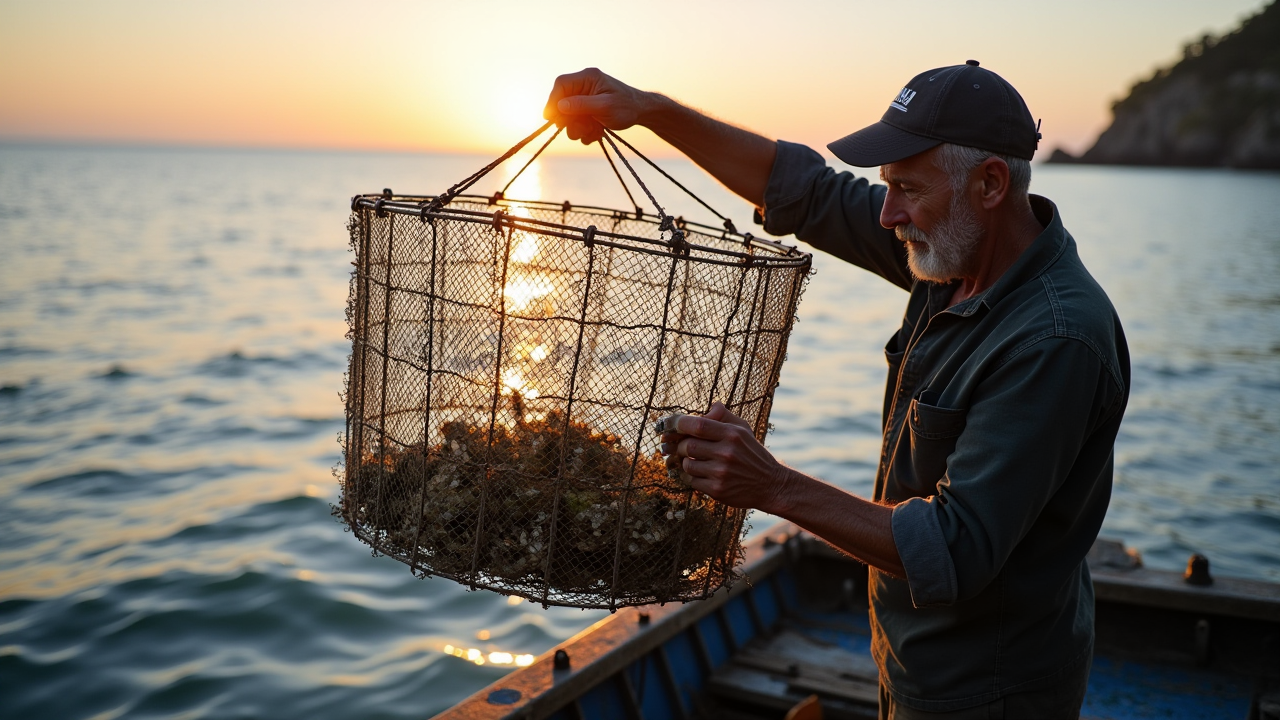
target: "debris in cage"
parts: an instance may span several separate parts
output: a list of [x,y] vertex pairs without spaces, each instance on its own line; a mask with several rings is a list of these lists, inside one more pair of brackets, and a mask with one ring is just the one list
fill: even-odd
[[616,143],[642,155],[610,130],[600,144],[611,166],[618,158],[656,210],[629,211],[505,197],[506,187],[491,196],[463,194],[476,181],[549,128],[548,124],[489,165],[439,195],[398,195],[389,190],[353,198],[350,232],[356,259],[348,305],[352,351],[347,379],[342,496],[335,510],[359,540],[421,573],[552,605],[605,608],[705,598],[734,581],[748,514],[695,491],[655,453],[654,420],[704,410],[717,400],[744,419],[762,442],[799,298],[812,265],[809,254],[737,231],[725,217],[723,229],[671,216],[659,205]]
[[[518,583],[546,580],[562,591],[597,591],[602,569],[612,567],[616,551],[625,557],[643,557],[644,563],[629,563],[614,591],[626,593],[662,586],[675,571],[683,578],[695,572],[715,553],[720,520],[712,502],[669,478],[660,455],[638,456],[616,435],[597,431],[578,421],[566,422],[558,410],[531,421],[518,394],[511,395],[513,427],[495,426],[491,443],[488,427],[454,421],[442,425],[443,441],[427,448],[415,446],[373,455],[361,466],[353,493],[373,500],[380,486],[408,489],[360,509],[360,519],[384,530],[382,542],[403,553],[424,552],[434,572],[463,575],[473,570],[473,557],[487,575]],[[488,484],[485,511],[490,518],[502,518],[502,526],[484,529],[476,558],[476,533],[482,489]],[[623,503],[628,507],[625,520],[620,517]],[[365,516],[375,507],[376,517]]]

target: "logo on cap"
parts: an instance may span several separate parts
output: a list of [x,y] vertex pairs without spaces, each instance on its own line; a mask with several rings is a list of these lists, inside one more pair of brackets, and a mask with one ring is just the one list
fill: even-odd
[[916,95],[916,91],[904,87],[900,92],[895,101],[891,102],[890,107],[905,112],[908,110],[907,106]]

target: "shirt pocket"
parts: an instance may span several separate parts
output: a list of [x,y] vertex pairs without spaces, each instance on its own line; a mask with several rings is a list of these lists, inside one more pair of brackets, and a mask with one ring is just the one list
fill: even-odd
[[966,410],[944,408],[926,404],[917,399],[912,399],[908,413],[911,460],[915,485],[912,489],[917,495],[924,496],[935,494],[936,484],[946,473],[948,459],[955,449],[957,439],[964,430],[966,419]]

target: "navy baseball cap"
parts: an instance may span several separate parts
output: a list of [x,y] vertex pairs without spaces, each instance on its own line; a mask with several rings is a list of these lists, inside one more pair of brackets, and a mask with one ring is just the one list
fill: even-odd
[[1006,81],[995,73],[980,67],[977,60],[969,60],[966,64],[934,69],[917,75],[895,97],[879,122],[835,141],[826,146],[841,160],[853,166],[870,167],[893,163],[947,142],[1028,160],[1033,157],[1040,137],[1037,126],[1020,94]]

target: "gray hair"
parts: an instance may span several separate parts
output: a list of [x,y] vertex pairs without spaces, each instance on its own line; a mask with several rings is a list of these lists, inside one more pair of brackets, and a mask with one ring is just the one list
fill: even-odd
[[1030,162],[1024,159],[996,153],[976,148],[943,142],[935,156],[935,164],[949,176],[954,193],[962,192],[967,184],[971,171],[988,159],[994,157],[1001,159],[1009,168],[1010,187],[1009,196],[1015,198],[1025,197],[1028,193],[1031,176]]

